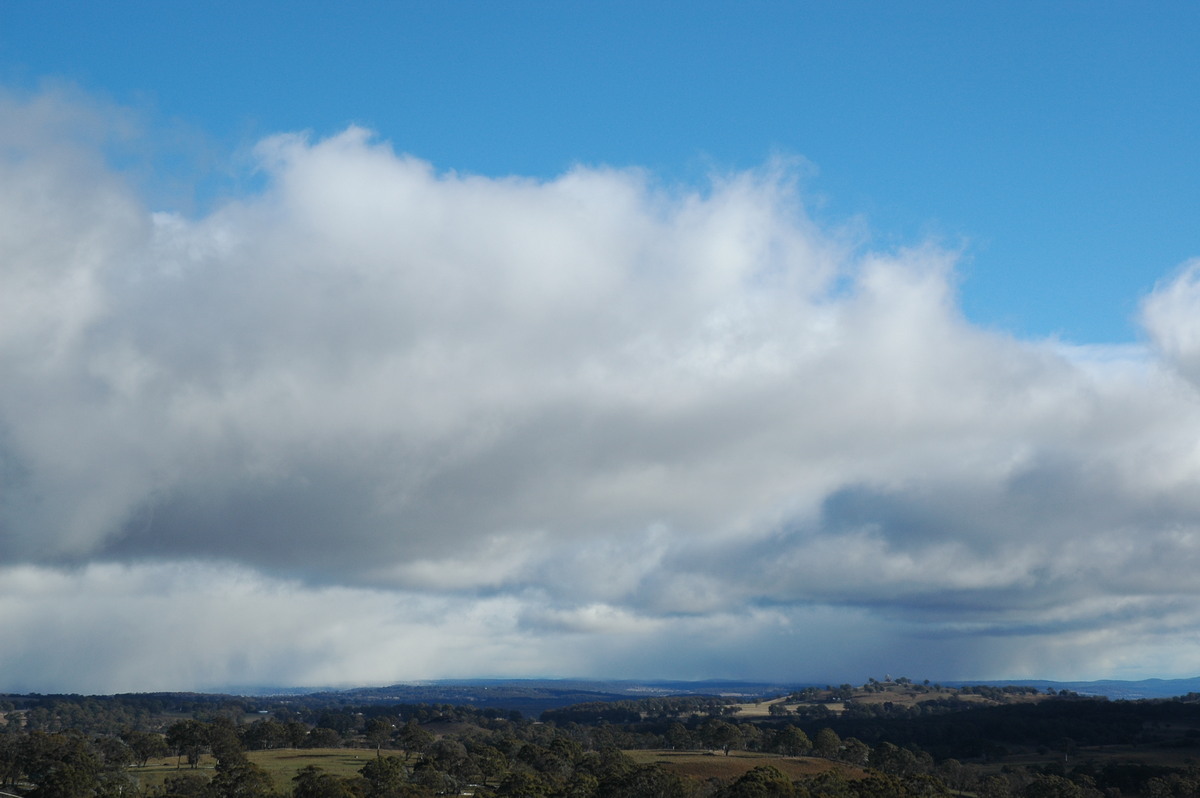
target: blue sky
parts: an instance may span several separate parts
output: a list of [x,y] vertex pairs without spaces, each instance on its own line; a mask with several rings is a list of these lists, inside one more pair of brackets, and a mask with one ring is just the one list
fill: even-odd
[[50,692],[215,688],[231,684],[365,684],[440,677],[533,676],[861,681],[887,673],[934,679],[1187,677],[1200,669],[1200,456],[1200,192],[1200,9],[1185,3],[278,3],[0,3],[0,639],[0,689]]
[[665,180],[702,181],[710,170],[747,169],[778,155],[807,159],[812,171],[802,187],[817,213],[838,221],[860,216],[877,242],[899,246],[931,234],[965,250],[961,301],[971,319],[1024,336],[1056,335],[1078,344],[1137,341],[1137,299],[1194,253],[1197,199],[1200,59],[1194,46],[1200,13],[1188,3],[744,3],[262,3],[6,3],[0,31],[0,76],[23,88],[56,78],[139,110],[151,125],[184,127],[224,156],[271,132],[308,130],[324,136],[356,123],[444,170],[551,177],[578,163],[644,167]]

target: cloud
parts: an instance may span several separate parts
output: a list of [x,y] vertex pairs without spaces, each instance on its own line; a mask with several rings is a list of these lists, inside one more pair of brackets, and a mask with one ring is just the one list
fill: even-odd
[[[550,181],[444,172],[356,127],[322,140],[282,134],[257,145],[263,186],[194,217],[149,207],[127,176],[105,164],[104,138],[77,129],[128,128],[123,114],[59,95],[3,100],[0,155],[0,557],[6,565],[0,631],[23,642],[0,658],[0,678],[34,689],[142,689],[272,681],[310,683],[507,674],[733,676],[803,680],[908,669],[933,677],[1187,672],[1192,649],[1177,647],[1200,623],[1194,579],[1200,531],[1197,268],[1193,263],[1143,301],[1149,346],[1117,349],[1023,340],[973,326],[957,309],[956,254],[926,243],[880,252],[853,232],[819,226],[805,212],[796,172],[786,163],[717,176],[704,188],[660,184],[646,172],[580,166]],[[88,649],[89,676],[68,663]],[[71,605],[79,621],[49,621]]]
[[1193,259],[1185,264],[1173,278],[1160,284],[1143,302],[1142,317],[1143,323],[1156,347],[1167,361],[1175,365],[1193,382],[1200,378],[1200,325],[1194,312],[1200,304],[1200,259]]

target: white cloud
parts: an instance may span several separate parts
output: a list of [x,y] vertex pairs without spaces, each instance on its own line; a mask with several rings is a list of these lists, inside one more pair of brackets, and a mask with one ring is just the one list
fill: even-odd
[[1169,361],[1177,365],[1184,374],[1194,381],[1200,377],[1200,323],[1195,312],[1200,303],[1200,259],[1194,259],[1185,264],[1173,278],[1158,285],[1153,293],[1144,300],[1142,308],[1143,323],[1155,345]]
[[[146,207],[122,176],[104,167],[100,143],[69,132],[75,100],[5,101],[0,143],[0,552],[8,566],[0,630],[27,643],[7,651],[0,668],[14,685],[30,672],[70,689],[88,689],[64,652],[92,651],[94,689],[143,689],[258,681],[377,681],[484,673],[824,677],[892,656],[937,677],[1007,675],[1043,667],[1097,671],[1094,646],[1147,645],[1136,623],[1169,612],[1161,641],[1196,629],[1195,538],[1200,532],[1200,404],[1194,385],[1200,300],[1194,264],[1144,300],[1152,346],[1112,350],[1015,339],[974,327],[957,310],[955,254],[930,245],[883,253],[808,219],[787,164],[719,177],[706,189],[658,185],[644,172],[580,167],[550,182],[443,173],[354,127],[325,141],[278,135],[257,148],[266,187],[195,219]],[[157,651],[139,618],[185,615],[206,642]],[[88,627],[62,622],[37,639],[20,633],[81,602]],[[1163,644],[1145,672],[1186,670],[1186,659]],[[1105,668],[1125,672],[1131,660],[1112,653]],[[83,629],[118,629],[111,643]],[[354,637],[382,641],[365,653]]]

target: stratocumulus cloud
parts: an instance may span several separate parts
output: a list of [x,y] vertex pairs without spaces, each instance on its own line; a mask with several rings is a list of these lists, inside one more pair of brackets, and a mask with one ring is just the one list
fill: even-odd
[[[1091,676],[1190,672],[1198,652],[1200,536],[1199,266],[1186,266],[1142,303],[1148,346],[1114,351],[1015,338],[971,325],[957,310],[955,254],[926,242],[884,253],[807,217],[789,164],[718,176],[704,189],[661,185],[640,171],[579,167],[555,179],[491,178],[440,171],[355,127],[325,139],[281,134],[255,149],[265,186],[195,218],[150,209],[126,176],[104,165],[100,143],[72,134],[80,109],[58,97],[29,102],[6,101],[0,154],[0,626],[0,682],[21,689],[148,689],[260,682],[376,682],[443,676],[552,674],[807,679],[903,670],[942,678],[1033,675]],[[67,663],[87,653],[87,676]]]

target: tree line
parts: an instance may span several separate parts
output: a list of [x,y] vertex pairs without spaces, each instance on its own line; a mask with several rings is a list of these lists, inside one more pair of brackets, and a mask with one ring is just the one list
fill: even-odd
[[[849,704],[843,713],[738,716],[728,698],[695,696],[585,703],[544,712],[536,721],[513,711],[448,704],[336,705],[224,697],[7,697],[0,705],[0,787],[10,793],[37,798],[391,798],[455,794],[597,798],[629,796],[856,798],[1192,798],[1200,795],[1200,695],[1169,701],[1107,701],[1064,695],[1030,703],[984,706],[938,696],[910,705]],[[637,749],[707,751],[720,758],[742,750],[785,757],[814,757],[831,763],[820,774],[792,779],[772,765],[759,766],[736,778],[695,781],[656,764],[638,764],[624,752]],[[283,790],[247,754],[260,749],[357,747],[372,751],[357,774],[347,777],[308,766]],[[174,757],[176,770],[159,787],[142,788],[136,770],[165,756]],[[1114,745],[1138,747],[1156,756],[1142,760],[1088,759],[1079,750]],[[1005,765],[1020,751],[1044,755],[1040,765]],[[820,695],[854,699],[854,692],[841,685]]]

